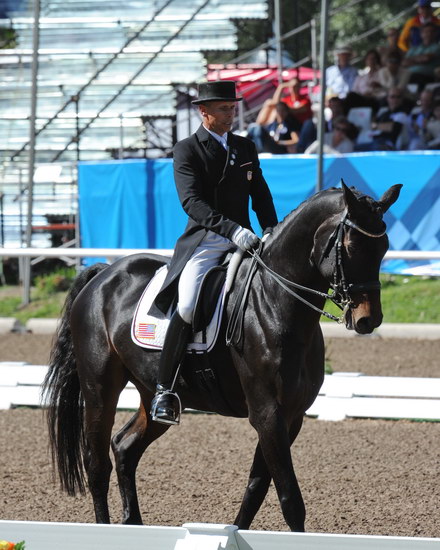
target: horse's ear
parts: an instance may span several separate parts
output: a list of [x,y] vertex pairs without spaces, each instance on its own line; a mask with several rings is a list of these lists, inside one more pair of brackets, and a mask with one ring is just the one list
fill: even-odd
[[353,213],[358,203],[357,199],[353,192],[347,186],[341,178],[341,184],[343,192],[344,200],[345,203],[348,211]]
[[384,214],[388,209],[389,209],[391,205],[395,203],[399,196],[403,184],[396,184],[389,188],[383,195],[378,202],[378,204]]

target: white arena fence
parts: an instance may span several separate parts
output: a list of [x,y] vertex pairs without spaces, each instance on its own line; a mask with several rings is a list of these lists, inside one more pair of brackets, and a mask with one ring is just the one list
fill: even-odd
[[126,548],[142,550],[301,550],[440,550],[440,539],[426,538],[370,536],[356,535],[299,533],[264,531],[250,531],[238,530],[236,526],[217,524],[188,523],[178,527],[104,525],[63,523],[0,521],[0,538],[15,542],[24,540],[29,550],[94,550],[99,547],[108,550],[119,550]]
[[[38,257],[62,257],[79,258],[83,257],[116,258],[138,253],[150,253],[171,256],[174,249],[125,249],[103,248],[4,248],[0,250],[0,256],[7,257],[29,257],[33,258]],[[440,251],[417,251],[413,250],[405,251],[397,251],[393,250],[386,253],[385,258],[387,260],[391,259],[414,260],[440,260]]]
[[[347,418],[419,419],[440,421],[440,378],[379,377],[363,375],[359,373],[336,373],[325,377],[324,383],[315,402],[306,414],[322,420],[341,420]],[[33,365],[22,362],[0,362],[0,410],[23,406],[39,407],[44,405],[41,400],[41,385],[49,367],[42,365]],[[129,383],[120,396],[117,409],[138,409],[140,396],[133,384]]]

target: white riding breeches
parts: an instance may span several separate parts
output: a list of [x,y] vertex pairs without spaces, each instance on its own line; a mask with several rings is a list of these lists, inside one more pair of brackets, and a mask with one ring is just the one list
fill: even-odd
[[178,288],[178,304],[177,308],[180,315],[186,323],[192,323],[194,309],[199,289],[204,275],[212,267],[218,265],[223,255],[234,247],[233,243],[226,238],[209,230],[185,266],[180,276]]

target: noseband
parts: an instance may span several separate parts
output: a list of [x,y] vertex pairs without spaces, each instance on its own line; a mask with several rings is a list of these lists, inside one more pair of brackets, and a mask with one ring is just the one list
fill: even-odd
[[[348,219],[346,209],[334,233],[334,238],[330,238],[330,243],[334,241],[330,251],[331,254],[334,249],[335,261],[333,273],[333,281],[330,285],[332,289],[332,294],[326,293],[300,285],[281,276],[266,265],[257,251],[251,251],[254,261],[264,268],[275,281],[290,294],[319,313],[339,323],[343,323],[347,312],[354,304],[351,298],[351,294],[359,292],[363,292],[380,289],[381,285],[380,281],[371,281],[360,283],[347,283],[344,272],[342,254],[344,231],[344,226],[347,226],[371,238],[378,238],[383,237],[386,233],[386,227],[382,233],[372,233],[367,231],[349,219]],[[342,311],[342,315],[337,317],[319,308],[312,304],[297,293],[292,288],[311,293],[330,300],[338,306]]]

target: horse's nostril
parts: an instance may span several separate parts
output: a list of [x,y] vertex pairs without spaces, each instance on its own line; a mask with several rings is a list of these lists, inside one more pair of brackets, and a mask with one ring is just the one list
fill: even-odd
[[358,320],[357,321],[355,325],[356,332],[360,334],[369,334],[374,330],[375,326],[376,326],[371,317],[363,317]]

